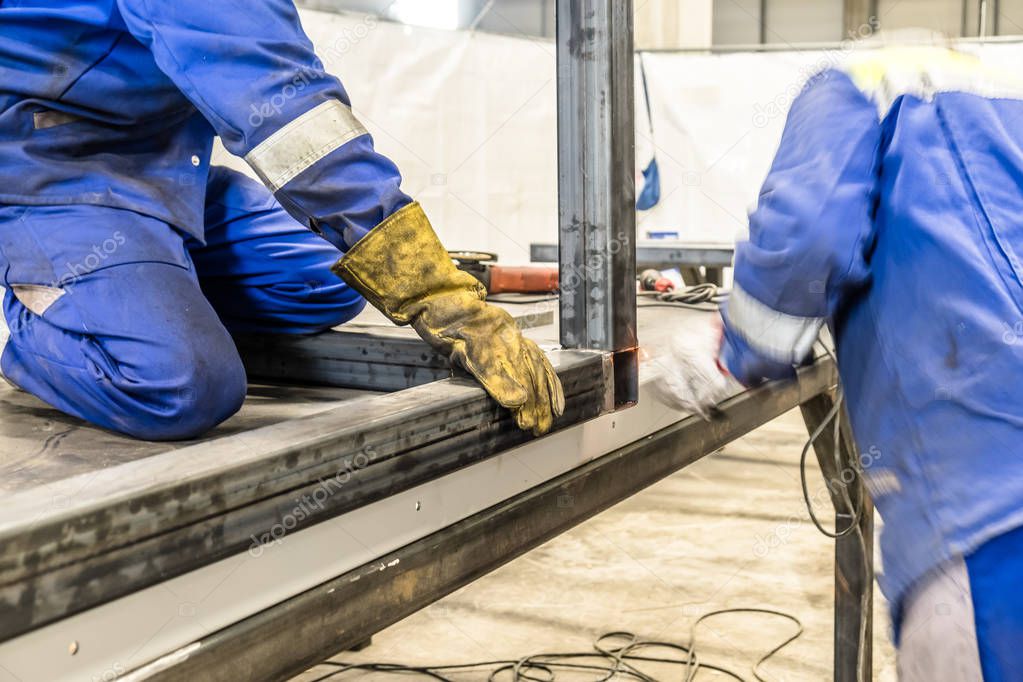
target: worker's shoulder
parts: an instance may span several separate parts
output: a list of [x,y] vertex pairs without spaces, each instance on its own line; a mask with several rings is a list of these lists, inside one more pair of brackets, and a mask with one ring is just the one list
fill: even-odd
[[854,51],[836,68],[846,74],[861,91],[885,110],[899,97],[909,94],[928,101],[939,93],[962,92],[993,99],[1002,98],[1023,100],[1023,80],[1013,73],[985,63],[974,55],[940,46],[921,45],[915,46],[884,47]]

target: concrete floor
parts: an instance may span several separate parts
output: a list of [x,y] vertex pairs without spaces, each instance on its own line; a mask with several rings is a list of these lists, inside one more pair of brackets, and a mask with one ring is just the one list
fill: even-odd
[[[370,647],[360,653],[346,653],[333,660],[440,665],[484,660],[515,659],[540,652],[589,650],[594,639],[606,631],[627,630],[642,638],[688,643],[691,624],[703,613],[730,607],[767,607],[786,611],[802,619],[806,633],[764,666],[766,679],[817,682],[832,678],[833,543],[815,530],[807,517],[800,492],[798,456],[806,434],[797,410],[713,455],[377,635]],[[702,624],[696,634],[702,661],[726,666],[752,681],[752,664],[795,631],[792,623],[776,617],[756,615],[725,615]],[[875,621],[874,681],[890,682],[896,679],[885,604],[878,594]],[[681,668],[651,665],[644,671],[660,680],[682,680]],[[353,672],[331,679],[394,680],[412,677]],[[811,496],[827,500],[816,466],[810,473]],[[309,682],[330,671],[320,665],[296,678],[294,682]],[[697,680],[728,679],[710,671],[701,671]],[[451,677],[461,680],[486,680],[484,673]],[[595,675],[558,677],[567,680],[593,680]],[[830,509],[820,506],[817,514],[830,520]]]

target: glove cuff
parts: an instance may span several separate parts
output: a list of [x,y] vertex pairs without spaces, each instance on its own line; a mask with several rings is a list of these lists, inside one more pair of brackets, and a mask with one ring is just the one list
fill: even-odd
[[396,212],[358,241],[350,251],[332,267],[333,272],[360,293],[395,324],[409,324],[422,310],[426,299],[447,293],[482,301],[487,293],[482,284],[469,274],[457,269],[432,227],[420,204],[414,202]]

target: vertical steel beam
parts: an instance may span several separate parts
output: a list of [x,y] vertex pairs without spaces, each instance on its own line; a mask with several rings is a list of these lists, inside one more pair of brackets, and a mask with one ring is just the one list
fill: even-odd
[[633,0],[557,0],[559,183],[559,204],[561,291],[561,343],[566,348],[611,351],[615,365],[615,391],[617,407],[636,402],[638,391],[636,313],[636,276],[635,253],[636,227],[633,13]]
[[[835,441],[830,427],[815,441],[814,448],[836,511],[836,531],[846,531],[855,514],[859,521],[855,530],[836,539],[835,552],[834,657],[834,682],[868,682],[872,679],[873,605],[873,504],[862,481],[858,464],[859,452],[854,441],[844,407],[840,412],[841,424],[837,457],[835,451]],[[834,398],[829,394],[821,394],[800,407],[809,432],[813,433],[834,407]],[[846,489],[855,509],[849,510],[842,488]]]
[[879,0],[844,0],[843,23],[843,37],[847,39],[856,39],[864,37],[864,27],[869,27],[876,30],[879,22],[878,9]]
[[759,27],[758,42],[762,45],[767,44],[767,19],[768,5],[767,0],[760,0],[759,13]]

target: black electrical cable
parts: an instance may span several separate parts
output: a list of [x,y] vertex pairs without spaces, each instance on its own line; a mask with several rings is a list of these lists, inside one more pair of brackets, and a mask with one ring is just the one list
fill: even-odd
[[[808,453],[827,428],[833,421],[834,453],[836,468],[841,478],[841,464],[839,454],[841,426],[841,411],[844,401],[844,396],[839,388],[833,407],[810,436],[803,447],[800,457],[800,477],[803,496],[809,517],[819,532],[832,539],[837,539],[847,536],[859,527],[863,507],[854,507],[844,480],[840,480],[843,499],[850,511],[851,520],[849,524],[844,530],[833,532],[827,530],[816,515],[809,494],[806,471],[806,461]],[[834,353],[821,341],[821,346],[828,355],[837,363]]]
[[[350,663],[329,661],[322,664],[336,669],[310,681],[317,682],[339,678],[346,673],[357,671],[421,676],[442,682],[456,682],[446,674],[487,673],[487,682],[557,682],[558,672],[594,672],[600,675],[593,682],[609,682],[613,680],[637,680],[641,682],[659,682],[655,678],[639,670],[634,664],[643,662],[682,666],[685,671],[684,682],[692,682],[701,670],[713,671],[743,682],[746,678],[725,667],[700,661],[695,646],[696,631],[700,624],[713,617],[738,613],[771,615],[789,620],[797,626],[797,631],[759,659],[752,669],[753,676],[761,682],[766,682],[760,671],[766,662],[804,633],[803,624],[797,617],[779,610],[762,608],[733,608],[705,613],[690,626],[688,647],[677,643],[640,639],[632,633],[620,631],[606,633],[595,640],[592,651],[536,654],[516,660],[490,661],[457,665],[417,666],[382,663]],[[675,651],[683,656],[678,658],[642,654],[652,649]]]
[[820,532],[831,539],[837,539],[849,535],[858,526],[860,519],[860,508],[855,509],[855,514],[848,527],[841,531],[832,532],[827,530],[816,516],[809,494],[806,471],[806,460],[809,451],[831,423],[835,421],[835,433],[839,432],[840,424],[838,413],[842,406],[842,399],[840,395],[832,408],[821,423],[807,441],[802,450],[800,458],[800,476],[803,496],[810,519]]
[[[849,492],[849,485],[843,477],[840,449],[841,445],[841,419],[844,395],[839,387],[833,406],[804,446],[800,460],[800,475],[804,500],[809,515],[813,523],[821,533],[830,538],[837,539],[855,533],[862,553],[867,556],[868,548],[860,525],[864,509],[864,505],[855,505]],[[832,533],[824,528],[814,513],[807,486],[805,465],[807,453],[832,421],[834,422],[833,435],[833,454],[836,470],[839,474],[839,490],[843,504],[853,513],[844,515],[852,517],[846,529]],[[867,629],[868,618],[862,616],[859,637],[859,648],[860,656],[857,662],[857,680],[864,680],[864,653],[866,649]],[[865,590],[861,598],[861,614],[867,614],[870,603],[870,592]],[[837,367],[838,362],[834,351],[818,338],[819,344]],[[872,583],[873,577],[868,563],[864,562],[864,578],[867,584]],[[863,473],[855,460],[853,463],[855,478],[861,478]]]
[[[690,309],[711,312],[718,311],[723,303],[727,300],[729,292],[711,283],[704,283],[674,291],[662,292],[640,292],[641,303],[638,307],[669,307]],[[653,299],[657,302],[647,303],[646,299]]]

